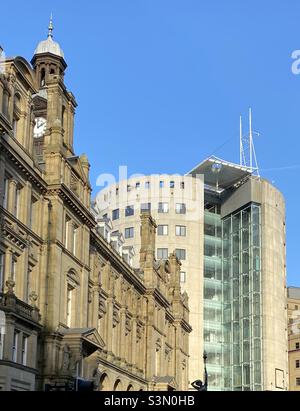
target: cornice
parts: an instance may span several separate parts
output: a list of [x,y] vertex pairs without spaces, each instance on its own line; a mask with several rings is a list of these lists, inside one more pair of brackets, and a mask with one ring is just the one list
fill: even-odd
[[62,183],[62,184],[49,185],[46,193],[48,197],[55,196],[59,196],[80,218],[90,229],[94,228],[96,226],[96,222],[94,217],[90,211],[85,207],[66,185]]
[[3,154],[7,157],[26,178],[27,180],[31,182],[42,191],[43,194],[45,194],[47,190],[47,187],[46,183],[41,176],[40,177],[33,167],[26,163],[15,151],[7,141],[1,138],[0,143],[1,150]]
[[137,290],[143,294],[144,294],[146,289],[140,278],[139,279],[136,275],[130,266],[125,262],[123,260],[112,247],[93,230],[91,232],[91,245],[95,246],[97,250],[103,256],[110,262],[112,267],[120,273],[129,283],[134,285]]

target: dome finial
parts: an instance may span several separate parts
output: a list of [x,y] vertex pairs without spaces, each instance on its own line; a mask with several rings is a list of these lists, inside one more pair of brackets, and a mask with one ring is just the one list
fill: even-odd
[[48,29],[48,37],[53,38],[53,28],[54,30],[53,23],[53,14],[51,13],[49,26]]

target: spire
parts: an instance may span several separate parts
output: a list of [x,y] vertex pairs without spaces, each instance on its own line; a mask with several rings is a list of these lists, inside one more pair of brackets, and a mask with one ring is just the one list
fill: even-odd
[[48,29],[48,38],[53,38],[53,28],[54,30],[53,21],[53,14],[51,13],[49,26]]

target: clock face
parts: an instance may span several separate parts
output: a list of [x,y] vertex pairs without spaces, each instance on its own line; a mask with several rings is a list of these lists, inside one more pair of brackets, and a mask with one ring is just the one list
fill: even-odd
[[33,133],[34,134],[34,138],[38,138],[43,136],[45,134],[47,126],[47,121],[45,118],[39,117],[35,119],[35,125]]

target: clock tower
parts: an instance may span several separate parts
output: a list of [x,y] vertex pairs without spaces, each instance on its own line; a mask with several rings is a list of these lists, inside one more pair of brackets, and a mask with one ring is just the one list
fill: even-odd
[[47,39],[40,42],[37,47],[31,62],[34,70],[36,74],[36,78],[39,92],[34,96],[34,112],[35,122],[33,135],[34,139],[34,146],[35,158],[42,168],[46,167],[46,152],[59,153],[65,158],[74,156],[73,143],[74,116],[77,105],[73,94],[68,91],[64,83],[64,76],[67,65],[65,59],[63,50],[57,42],[53,40],[53,21],[51,15],[48,31],[48,35]]

